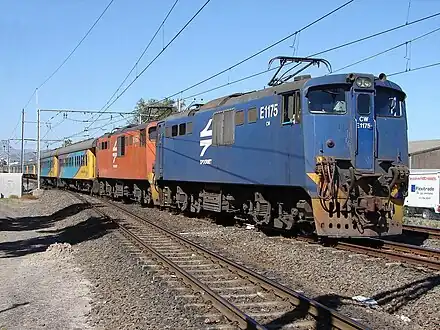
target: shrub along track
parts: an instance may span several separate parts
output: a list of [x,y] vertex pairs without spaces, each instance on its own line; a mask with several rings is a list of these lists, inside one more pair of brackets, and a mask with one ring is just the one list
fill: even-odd
[[[136,252],[145,262],[145,267],[154,269],[154,273],[168,282],[179,286],[180,296],[191,301],[188,306],[203,310],[199,317],[204,319],[206,323],[217,323],[206,327],[213,329],[239,328],[244,329],[279,329],[292,326],[322,329],[334,328],[339,329],[368,329],[365,326],[305,296],[279,284],[257,273],[223,257],[173,232],[135,214],[123,207],[110,201],[101,199],[104,205],[124,214],[124,219],[112,220],[117,223],[121,231],[136,247]],[[80,194],[69,192],[83,201],[91,205],[95,211],[105,218],[110,218],[102,209],[91,203]]]

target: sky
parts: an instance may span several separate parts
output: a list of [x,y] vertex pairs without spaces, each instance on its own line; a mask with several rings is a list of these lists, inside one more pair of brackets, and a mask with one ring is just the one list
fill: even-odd
[[[115,0],[90,34],[66,63],[38,92],[38,104],[33,92],[64,60],[108,4],[109,0],[78,0],[72,1],[36,0],[0,0],[0,139],[19,138],[21,133],[19,124],[22,107],[26,106],[25,138],[36,138],[36,108],[47,109],[80,109],[101,110],[127,74],[176,0]],[[230,66],[301,28],[342,4],[347,0],[318,0],[310,1],[288,0],[212,0],[183,32],[108,110],[130,112],[140,98],[160,99],[178,92]],[[440,12],[440,0],[410,0],[374,0],[356,0],[351,4],[302,32],[296,38],[292,37],[240,66],[180,95],[186,97],[267,69],[269,60],[273,57],[283,55],[307,56],[325,49],[417,19]],[[410,72],[388,78],[401,86],[407,95],[409,140],[432,139],[440,138],[440,132],[437,120],[439,108],[435,96],[439,94],[440,65],[429,69]],[[341,72],[390,73],[440,62],[440,31],[411,44],[347,69]],[[440,16],[339,50],[320,55],[330,62],[334,70],[440,27]],[[205,2],[205,0],[180,0],[151,46],[124,87],[154,58]],[[42,112],[41,136],[47,139],[60,139],[78,132],[73,141],[84,139],[84,123],[91,115],[70,114],[64,119],[62,114]],[[198,96],[196,102],[203,102],[228,94],[264,88],[271,77],[271,72]],[[123,123],[121,116],[104,114],[92,128],[110,124],[103,129],[90,132],[93,137]],[[326,68],[322,67],[309,70],[313,77],[327,74]],[[35,148],[35,143],[27,142],[26,148]],[[11,147],[19,148],[19,142],[12,142]]]

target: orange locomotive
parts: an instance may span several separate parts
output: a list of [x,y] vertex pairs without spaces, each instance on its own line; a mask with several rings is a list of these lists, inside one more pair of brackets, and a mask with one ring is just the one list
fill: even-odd
[[129,126],[111,133],[107,133],[96,140],[96,166],[97,174],[93,186],[92,193],[109,196],[118,199],[133,199],[144,205],[158,204],[158,193],[154,186],[153,168],[156,154],[156,122],[149,122],[151,123],[134,126]]

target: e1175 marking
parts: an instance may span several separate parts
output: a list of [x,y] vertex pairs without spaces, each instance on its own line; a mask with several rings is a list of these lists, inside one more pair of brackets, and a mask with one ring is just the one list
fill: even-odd
[[260,107],[260,119],[263,119],[275,117],[278,115],[278,104],[276,103],[274,104],[263,106]]

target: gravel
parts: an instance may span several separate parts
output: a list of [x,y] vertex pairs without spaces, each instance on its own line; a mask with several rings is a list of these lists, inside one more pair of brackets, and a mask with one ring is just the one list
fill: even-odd
[[[419,226],[431,227],[436,228],[440,228],[440,220],[429,220],[417,217],[405,217],[404,222],[405,224]],[[420,246],[428,248],[436,249],[440,250],[440,240],[438,239],[426,239],[421,242],[415,242],[416,244],[420,244]],[[412,238],[413,237],[409,238],[411,240]]]
[[[407,266],[403,264],[306,243],[291,239],[267,235],[261,232],[233,226],[218,225],[207,220],[187,217],[153,209],[143,209],[135,205],[125,205],[132,211],[163,224],[190,239],[233,260],[244,262],[247,266],[288,286],[320,301],[374,328],[401,329],[431,329],[440,328],[440,315],[437,311],[440,301],[440,274],[424,269]],[[370,306],[354,300],[355,295],[374,299],[378,306]]]
[[184,306],[181,300],[176,300],[176,293],[164,280],[156,278],[138,262],[138,256],[130,254],[129,250],[112,223],[97,217],[97,213],[66,192],[51,190],[38,194],[38,200],[27,197],[20,200],[6,199],[0,201],[0,250],[2,261],[0,272],[0,328],[13,329],[180,329],[202,328],[203,320],[195,319],[193,310]]

